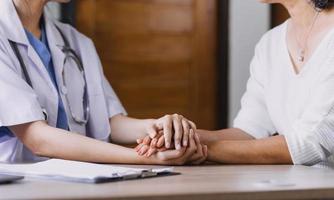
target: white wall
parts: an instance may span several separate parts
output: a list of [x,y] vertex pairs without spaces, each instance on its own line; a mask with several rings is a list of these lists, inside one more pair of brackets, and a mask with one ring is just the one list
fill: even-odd
[[269,6],[259,3],[255,0],[230,0],[229,33],[229,63],[230,61],[229,72],[229,125],[231,125],[240,108],[240,100],[246,88],[246,84],[249,77],[249,65],[254,53],[254,47],[263,34],[270,28],[270,11]]

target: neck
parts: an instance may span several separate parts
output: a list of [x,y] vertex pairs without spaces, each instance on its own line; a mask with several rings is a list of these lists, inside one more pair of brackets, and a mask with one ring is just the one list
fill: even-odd
[[295,26],[302,29],[307,29],[311,24],[313,20],[316,13],[316,11],[313,6],[312,4],[305,0],[284,0],[286,1],[282,2],[283,6],[287,9],[291,17],[292,22],[294,25]]
[[43,13],[43,9],[45,5],[47,2],[47,0],[32,0],[34,1],[28,0],[13,0],[15,6],[19,17],[25,29],[32,33],[35,37],[39,38],[41,37],[40,22],[41,17]]

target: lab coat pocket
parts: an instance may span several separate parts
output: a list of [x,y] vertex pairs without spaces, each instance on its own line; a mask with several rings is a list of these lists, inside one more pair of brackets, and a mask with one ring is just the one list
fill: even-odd
[[89,120],[87,128],[87,132],[90,137],[101,140],[105,141],[108,140],[110,132],[110,126],[109,122],[107,105],[104,94],[102,93],[95,93],[89,95],[90,105],[90,113]]

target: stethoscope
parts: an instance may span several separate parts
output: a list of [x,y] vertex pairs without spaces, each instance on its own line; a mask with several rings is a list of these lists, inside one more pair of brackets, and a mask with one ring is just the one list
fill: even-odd
[[[88,123],[90,110],[89,105],[89,101],[87,87],[87,83],[85,75],[85,71],[82,63],[81,60],[76,53],[70,46],[69,42],[65,36],[57,26],[55,26],[58,31],[63,39],[64,45],[61,50],[65,54],[64,65],[70,60],[74,61],[74,62],[79,70],[84,82],[83,106],[83,118],[78,117],[71,108],[70,102],[67,93],[65,94],[65,98],[67,102],[69,110],[71,114],[73,120],[77,123],[81,125],[84,125]],[[25,77],[27,84],[33,89],[33,85],[25,64],[16,43],[10,40],[8,40],[20,64],[20,66]],[[66,88],[67,85],[64,74],[64,70],[63,68],[62,75],[63,80],[63,84]],[[48,120],[48,115],[45,109],[43,109],[43,113],[45,117],[45,120]]]

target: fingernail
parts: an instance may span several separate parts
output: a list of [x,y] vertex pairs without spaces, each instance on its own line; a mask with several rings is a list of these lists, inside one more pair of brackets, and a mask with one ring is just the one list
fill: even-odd
[[186,147],[188,143],[189,142],[185,141],[183,142],[183,146],[185,146]]
[[179,150],[181,149],[181,147],[180,143],[177,143],[176,145],[176,149]]
[[170,143],[166,143],[166,148],[170,148]]

